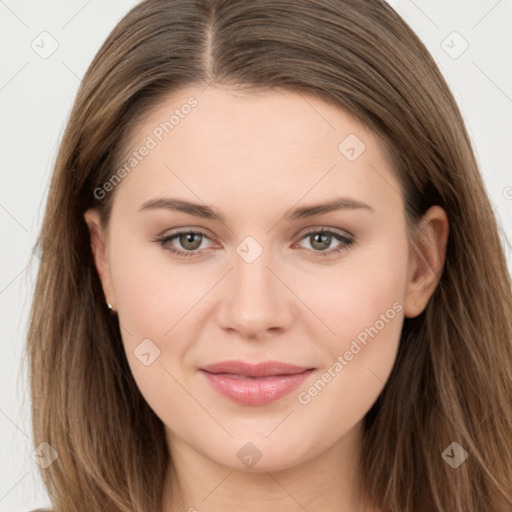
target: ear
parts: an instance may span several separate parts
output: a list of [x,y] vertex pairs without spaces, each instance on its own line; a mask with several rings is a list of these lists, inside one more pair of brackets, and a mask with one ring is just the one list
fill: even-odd
[[408,277],[404,305],[405,317],[413,318],[421,314],[436,289],[444,267],[449,229],[449,222],[446,212],[440,206],[434,205],[426,212],[415,230],[411,246],[408,269]]
[[104,293],[106,302],[110,303],[115,311],[115,295],[111,277],[108,259],[108,247],[106,241],[106,234],[101,224],[99,212],[95,209],[89,209],[84,214],[84,218],[89,230],[91,247],[96,269],[100,279]]

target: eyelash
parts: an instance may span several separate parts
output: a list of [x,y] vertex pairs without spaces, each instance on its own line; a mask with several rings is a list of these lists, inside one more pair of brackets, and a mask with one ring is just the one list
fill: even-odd
[[[316,228],[309,231],[302,236],[299,241],[301,241],[309,236],[313,234],[319,234],[328,235],[343,243],[338,248],[325,251],[309,250],[308,251],[323,257],[327,257],[339,253],[348,249],[355,241],[355,239],[342,235],[327,228]],[[172,234],[172,235],[157,238],[153,241],[160,243],[161,246],[178,257],[186,257],[197,256],[200,254],[197,249],[194,251],[181,251],[174,248],[165,247],[168,242],[184,234],[197,234],[209,239],[209,237],[204,233],[200,231],[188,230],[184,230]]]

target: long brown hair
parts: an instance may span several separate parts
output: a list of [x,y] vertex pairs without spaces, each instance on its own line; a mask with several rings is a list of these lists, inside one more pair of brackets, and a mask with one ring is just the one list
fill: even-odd
[[[390,151],[403,193],[410,234],[428,207],[437,203],[447,211],[450,226],[445,265],[438,285],[425,310],[417,318],[405,318],[396,363],[381,395],[367,414],[361,463],[361,486],[369,501],[387,512],[500,512],[512,509],[512,293],[500,233],[460,111],[432,57],[417,36],[384,0],[147,0],[134,7],[113,30],[93,60],[82,81],[57,156],[39,240],[42,251],[28,334],[34,436],[36,445],[46,441],[59,453],[56,463],[41,471],[55,509],[61,512],[108,509],[137,512],[159,509],[165,471],[173,462],[166,446],[163,424],[142,397],[131,374],[123,349],[119,323],[106,309],[102,289],[93,261],[84,210],[97,206],[107,226],[114,193],[101,198],[93,192],[109,180],[121,164],[131,136],[142,117],[171,92],[189,86],[219,84],[251,90],[281,89],[311,94],[350,113],[378,135]],[[455,470],[441,455],[454,441],[466,450],[469,458]]]

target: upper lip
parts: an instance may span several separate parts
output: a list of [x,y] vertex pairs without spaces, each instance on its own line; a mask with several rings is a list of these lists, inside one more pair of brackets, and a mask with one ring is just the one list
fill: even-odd
[[290,375],[302,373],[313,368],[294,365],[278,361],[268,361],[256,364],[243,361],[224,361],[201,367],[200,369],[211,373],[218,374],[223,373],[239,375],[251,377],[262,377],[278,375]]

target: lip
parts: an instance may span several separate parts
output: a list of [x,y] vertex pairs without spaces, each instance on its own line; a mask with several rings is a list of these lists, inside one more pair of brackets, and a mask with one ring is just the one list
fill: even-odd
[[248,405],[263,405],[274,401],[286,395],[299,386],[312,372],[315,368],[293,365],[277,361],[269,361],[257,364],[253,364],[242,361],[224,361],[199,368],[215,390],[236,402]]

